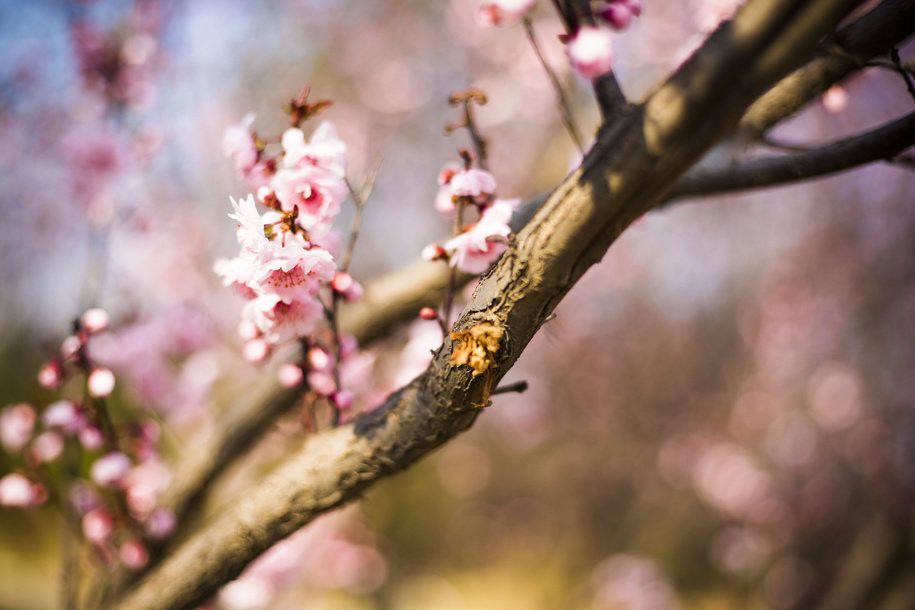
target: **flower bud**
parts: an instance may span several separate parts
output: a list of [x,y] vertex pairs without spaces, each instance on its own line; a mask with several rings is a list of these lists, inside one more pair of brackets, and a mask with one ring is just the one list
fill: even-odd
[[90,374],[87,381],[89,394],[94,397],[99,398],[105,398],[111,394],[115,386],[115,377],[112,371],[106,368],[99,367],[93,370]]
[[83,329],[90,334],[98,334],[108,329],[110,324],[110,319],[108,314],[104,309],[98,308],[92,308],[84,312],[81,318],[81,324]]

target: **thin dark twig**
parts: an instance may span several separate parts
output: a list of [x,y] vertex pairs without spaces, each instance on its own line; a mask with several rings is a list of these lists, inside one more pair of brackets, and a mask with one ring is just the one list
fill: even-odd
[[890,57],[893,64],[898,72],[905,82],[908,92],[915,101],[915,84],[912,77],[903,65],[900,58],[898,48],[892,47],[890,50]]
[[538,43],[532,22],[528,17],[524,17],[523,24],[528,39],[539,61],[550,81],[556,95],[562,121],[567,131],[574,142],[580,153],[584,153],[583,141],[571,111],[569,103],[563,88],[555,72],[547,62]]
[[516,382],[499,386],[490,393],[493,395],[508,393],[524,393],[529,387],[529,383],[525,380]]
[[[457,271],[456,267],[451,267],[449,271],[448,284],[442,306],[442,311],[440,316],[443,333],[443,338],[445,338],[450,328],[450,320],[454,297],[456,290]],[[463,200],[459,198],[456,204],[456,213],[453,234],[458,236],[463,226],[463,220],[466,203]]]
[[765,146],[787,152],[807,152],[814,149],[812,146],[792,143],[784,142],[767,134],[760,137],[759,142]]

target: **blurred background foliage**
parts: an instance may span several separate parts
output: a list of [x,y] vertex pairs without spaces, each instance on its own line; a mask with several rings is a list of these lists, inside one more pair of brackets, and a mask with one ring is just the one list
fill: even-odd
[[[825,609],[910,608],[915,594],[911,540],[915,475],[915,176],[902,167],[878,165],[804,185],[687,203],[645,215],[574,289],[507,379],[530,381],[528,393],[498,397],[473,429],[409,471],[372,489],[360,505],[320,520],[271,608],[441,610],[498,608],[626,610],[745,608]],[[351,177],[360,178],[378,157],[382,165],[352,270],[363,281],[415,259],[422,247],[450,230],[433,208],[437,171],[466,144],[463,134],[443,136],[449,92],[471,85],[485,89],[491,101],[478,112],[502,196],[534,196],[560,181],[578,157],[559,121],[553,94],[520,28],[482,29],[475,24],[473,0],[359,2],[311,0],[156,2],[38,0],[0,5],[0,122],[5,137],[0,156],[0,404],[46,400],[33,376],[89,298],[108,308],[120,328],[142,327],[166,347],[151,356],[147,333],[129,360],[161,359],[168,373],[152,390],[127,373],[116,398],[126,408],[150,398],[166,422],[168,455],[179,470],[181,452],[217,425],[229,399],[255,382],[260,372],[240,359],[234,331],[240,303],[211,276],[212,261],[233,248],[227,197],[246,194],[220,151],[221,130],[254,109],[259,132],[280,133],[283,104],[306,82],[335,105],[326,112],[349,147]],[[115,29],[140,7],[155,17],[155,64],[144,76],[142,90],[113,118],[102,118],[79,86],[70,30],[78,19]],[[700,42],[712,0],[648,1],[643,18],[616,40],[617,73],[629,97],[639,100]],[[57,598],[58,521],[53,508],[0,511],[0,607],[52,608]],[[776,130],[780,139],[808,145],[856,133],[909,110],[912,102],[896,75],[873,69],[859,73],[837,90]],[[130,140],[133,152],[102,195],[81,190],[67,134],[77,130],[113,130]],[[419,323],[370,350],[380,396],[435,343],[433,323]],[[291,416],[221,485],[208,514],[241,495],[305,433]],[[547,55],[571,93],[578,121],[592,133],[598,116],[586,85],[567,71],[556,18],[545,1],[534,15]],[[206,336],[187,350],[171,349],[188,327]],[[259,607],[252,597],[226,596],[213,607]],[[111,226],[99,249],[98,225]]]

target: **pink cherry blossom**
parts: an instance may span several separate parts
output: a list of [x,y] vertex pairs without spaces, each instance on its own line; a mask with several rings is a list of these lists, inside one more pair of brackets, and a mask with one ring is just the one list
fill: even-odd
[[159,507],[161,508],[154,509],[146,521],[146,531],[153,539],[161,539],[173,532],[176,526],[176,518],[174,512],[167,508]]
[[574,38],[568,43],[567,50],[573,68],[584,77],[593,80],[609,72],[612,68],[612,35],[608,30],[589,26],[581,28]]
[[81,521],[81,526],[83,534],[88,541],[94,544],[99,545],[103,544],[111,537],[114,527],[114,517],[104,508],[99,507],[91,510],[84,515]]
[[340,140],[334,127],[331,123],[326,121],[321,123],[313,133],[308,143],[305,138],[304,133],[298,128],[287,129],[282,136],[282,146],[284,150],[283,166],[289,168],[303,167],[307,165],[323,167],[342,179],[345,175],[346,167],[346,145]]
[[73,359],[83,346],[83,341],[77,335],[70,335],[63,340],[60,350],[61,357],[65,360]]
[[480,5],[477,14],[477,19],[480,24],[487,27],[509,25],[516,23],[530,11],[536,4],[536,0],[484,0]]
[[345,182],[336,174],[326,168],[319,166],[306,165],[298,168],[285,168],[278,171],[271,181],[270,186],[274,191],[282,210],[288,212],[296,210],[298,214],[297,221],[300,226],[311,234],[318,237],[326,235],[330,230],[332,222],[339,212],[341,204],[347,193]]
[[635,17],[641,15],[642,9],[642,4],[640,0],[613,0],[604,9],[600,11],[600,16],[613,28],[617,30],[622,30],[627,28]]
[[62,385],[64,377],[64,372],[60,360],[53,359],[43,364],[39,371],[37,377],[39,383],[42,387],[53,390],[57,389]]
[[256,338],[245,342],[242,352],[243,358],[248,362],[254,364],[260,364],[266,362],[271,353],[271,347],[268,342],[260,338]]
[[6,407],[0,412],[0,442],[7,451],[11,453],[19,451],[30,440],[36,421],[36,412],[29,404],[22,403]]
[[72,401],[66,400],[62,400],[51,404],[45,410],[41,418],[46,426],[52,428],[57,428],[69,434],[74,434],[83,426],[84,422],[82,415],[76,405]]
[[4,506],[19,507],[25,507],[32,506],[41,502],[43,495],[43,487],[32,482],[21,474],[15,473],[9,473],[0,480],[0,505]]
[[99,428],[90,425],[79,431],[78,437],[81,445],[88,450],[96,450],[102,447],[104,443],[104,436]]
[[284,387],[291,388],[299,386],[304,378],[304,373],[301,367],[295,364],[290,363],[286,363],[277,370],[277,375],[279,383]]
[[64,447],[64,440],[62,436],[56,432],[50,431],[45,431],[36,437],[32,444],[32,454],[37,461],[44,463],[51,462],[57,459],[63,451]]
[[306,358],[308,364],[312,370],[327,371],[331,369],[334,361],[331,355],[324,349],[320,347],[312,347],[307,351]]
[[443,248],[451,254],[450,264],[467,273],[478,274],[484,272],[507,248],[507,238],[512,233],[508,223],[513,212],[519,203],[518,199],[506,200],[498,199],[484,211],[479,221],[468,230],[445,243]]
[[248,113],[239,123],[228,126],[224,133],[222,145],[224,155],[232,160],[236,169],[242,176],[246,176],[254,167],[258,159],[258,153],[254,139],[251,132],[251,128],[255,119],[255,113]]
[[308,385],[310,389],[324,396],[331,396],[336,390],[336,384],[332,375],[328,373],[320,371],[312,371],[307,374]]
[[109,396],[112,392],[115,386],[116,381],[113,372],[106,368],[99,367],[94,369],[89,375],[87,381],[88,390],[90,395],[97,398],[103,398]]
[[119,452],[112,452],[101,457],[95,461],[91,467],[90,472],[91,479],[98,485],[105,487],[115,486],[121,482],[131,469],[131,461],[127,456]]
[[363,295],[363,289],[360,283],[355,280],[349,273],[343,272],[337,272],[334,276],[331,284],[334,291],[341,295],[346,301],[355,301],[361,299]]
[[131,469],[121,480],[121,485],[124,489],[128,509],[133,516],[141,521],[147,519],[155,509],[160,496],[171,481],[172,476],[170,470],[161,460],[151,459]]
[[148,561],[148,552],[142,542],[138,539],[133,538],[128,540],[122,544],[119,550],[118,555],[122,563],[129,568],[136,569],[142,568]]
[[353,404],[354,400],[353,394],[350,390],[342,389],[335,392],[331,395],[331,399],[336,407],[341,410],[345,410],[350,408]]
[[266,341],[275,344],[283,343],[307,335],[313,331],[318,321],[322,319],[323,313],[323,307],[314,297],[302,296],[287,301],[276,294],[266,294],[257,297],[248,302],[243,310],[243,317],[256,325]]
[[80,319],[82,327],[90,334],[95,334],[103,332],[109,328],[110,318],[108,314],[104,309],[98,308],[92,308],[83,313]]
[[484,200],[493,195],[497,187],[495,179],[492,174],[484,170],[472,168],[456,173],[450,180],[449,185],[452,195],[456,197],[471,197],[477,200]]

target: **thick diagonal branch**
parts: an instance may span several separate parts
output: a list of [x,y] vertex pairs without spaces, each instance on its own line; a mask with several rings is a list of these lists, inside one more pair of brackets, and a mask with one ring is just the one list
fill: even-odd
[[492,369],[474,378],[466,368],[450,365],[451,342],[447,340],[426,372],[393,396],[380,409],[349,425],[309,439],[304,448],[227,512],[187,542],[153,572],[120,604],[123,609],[191,608],[207,598],[267,548],[322,513],[355,498],[381,478],[401,470],[471,425],[490,393],[564,295],[631,222],[662,199],[674,181],[724,133],[733,128],[751,102],[811,53],[820,39],[857,3],[850,0],[752,0],[730,24],[724,26],[644,105],[601,131],[598,142],[579,168],[564,181],[518,237],[516,244],[481,281],[455,328],[468,329],[485,322],[502,329],[503,335]]

